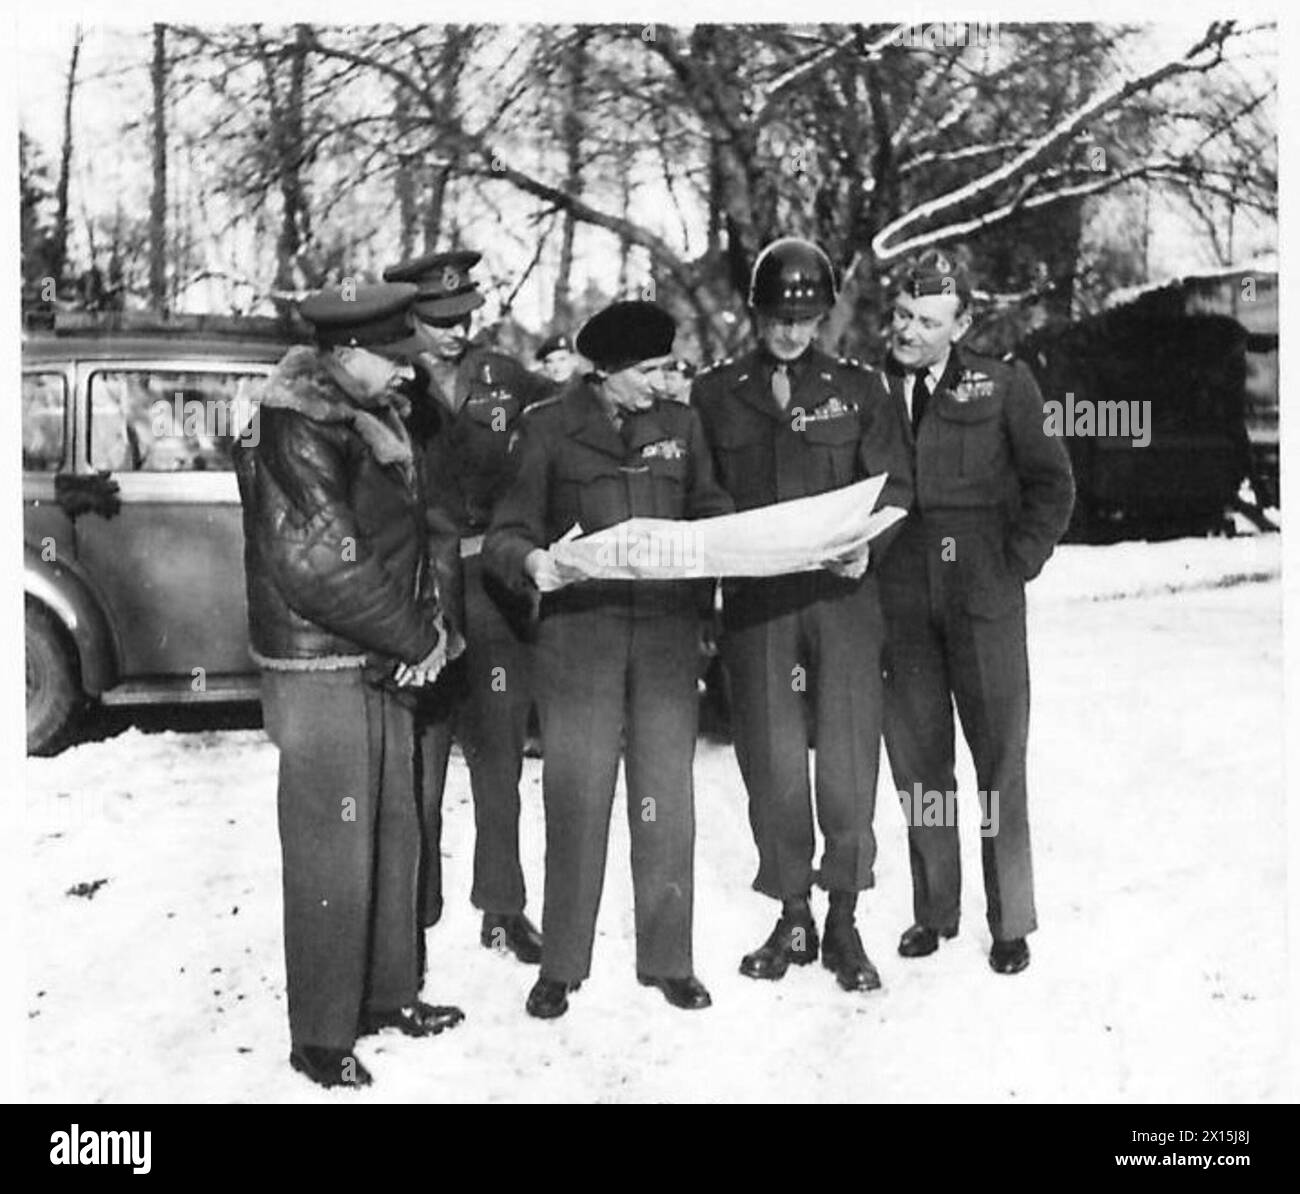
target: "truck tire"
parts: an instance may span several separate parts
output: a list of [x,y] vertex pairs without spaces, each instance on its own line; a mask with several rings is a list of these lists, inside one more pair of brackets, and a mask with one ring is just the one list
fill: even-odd
[[83,704],[76,663],[61,626],[44,608],[28,600],[25,620],[27,752],[32,755],[50,755],[58,753],[65,744]]

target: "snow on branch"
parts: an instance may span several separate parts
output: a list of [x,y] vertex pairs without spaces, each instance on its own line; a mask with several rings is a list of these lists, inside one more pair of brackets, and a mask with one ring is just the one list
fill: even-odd
[[904,175],[931,164],[949,164],[987,155],[1024,148],[1025,143],[1023,139],[1017,138],[983,144],[968,146],[946,151],[927,151],[901,163],[899,167],[899,174]]
[[[1129,181],[1151,175],[1154,169],[1145,163],[1134,168],[1101,177],[1091,182],[1066,186],[1026,198],[1020,196],[1007,203],[969,219],[947,224],[895,244],[884,255],[877,250],[876,261],[883,264],[920,251],[931,246],[967,237],[1008,219],[1019,212],[1035,210],[1056,203],[1101,193]],[[1158,169],[1153,172],[1159,177],[1162,172]],[[878,236],[872,247],[880,242]]]
[[[777,103],[819,69],[843,52],[857,43],[861,31],[855,27],[848,33],[789,69],[775,80],[762,92],[757,112],[754,118],[755,124],[762,124],[768,119]],[[864,58],[870,59],[878,57],[885,48],[892,44],[896,30],[891,26],[883,35],[863,47],[861,53]]]
[[886,262],[924,246],[971,233],[1008,217],[1017,210],[1039,207],[1083,194],[1093,194],[1145,173],[1145,165],[1090,184],[1064,188],[1029,198],[1017,198],[1009,204],[956,223],[945,225],[926,233],[908,236],[913,229],[928,226],[956,211],[989,198],[995,192],[1034,173],[1034,168],[1071,140],[1090,123],[1137,95],[1149,91],[1166,79],[1181,74],[1208,70],[1222,61],[1222,44],[1235,33],[1233,21],[1211,23],[1204,34],[1186,51],[1145,72],[1123,79],[1073,110],[1012,159],[986,174],[916,207],[883,227],[872,240],[872,250],[878,262]]

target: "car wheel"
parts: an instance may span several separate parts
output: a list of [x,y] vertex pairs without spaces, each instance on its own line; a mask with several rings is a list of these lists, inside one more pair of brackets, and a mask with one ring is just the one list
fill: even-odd
[[74,658],[60,626],[48,612],[29,602],[26,607],[26,678],[27,752],[33,755],[53,755],[63,747],[83,702]]

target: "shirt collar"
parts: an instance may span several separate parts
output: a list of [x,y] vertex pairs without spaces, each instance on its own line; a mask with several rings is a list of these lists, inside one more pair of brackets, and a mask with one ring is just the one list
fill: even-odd
[[799,356],[791,360],[782,360],[763,347],[760,354],[766,372],[770,375],[775,372],[778,367],[785,366],[791,377],[799,376],[808,365],[812,357],[812,345],[808,346]]
[[927,379],[932,390],[936,387],[944,375],[952,356],[951,346],[941,359],[933,363],[927,370]]

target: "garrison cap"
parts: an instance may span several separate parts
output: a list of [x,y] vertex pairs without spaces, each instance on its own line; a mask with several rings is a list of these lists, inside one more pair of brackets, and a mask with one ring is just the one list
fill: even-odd
[[458,321],[485,302],[484,296],[468,273],[481,259],[481,254],[469,249],[427,254],[388,268],[382,273],[386,282],[413,282],[418,288],[415,305],[415,314],[427,322]]
[[940,249],[929,249],[908,260],[904,265],[896,280],[898,290],[912,297],[948,294],[956,296],[962,308],[970,303],[972,288],[970,274],[964,260],[965,252],[958,248],[951,251]]
[[676,330],[675,320],[663,308],[652,302],[638,300],[615,302],[589,319],[579,332],[576,339],[577,351],[599,369],[610,373],[622,370],[640,362],[670,354]]
[[317,343],[322,347],[349,346],[361,347],[387,355],[401,355],[415,351],[412,306],[417,290],[413,284],[332,285],[310,295],[298,306],[302,318],[312,326]]
[[553,352],[562,351],[574,351],[573,339],[567,334],[561,333],[546,338],[539,346],[534,355],[535,360],[542,361]]

